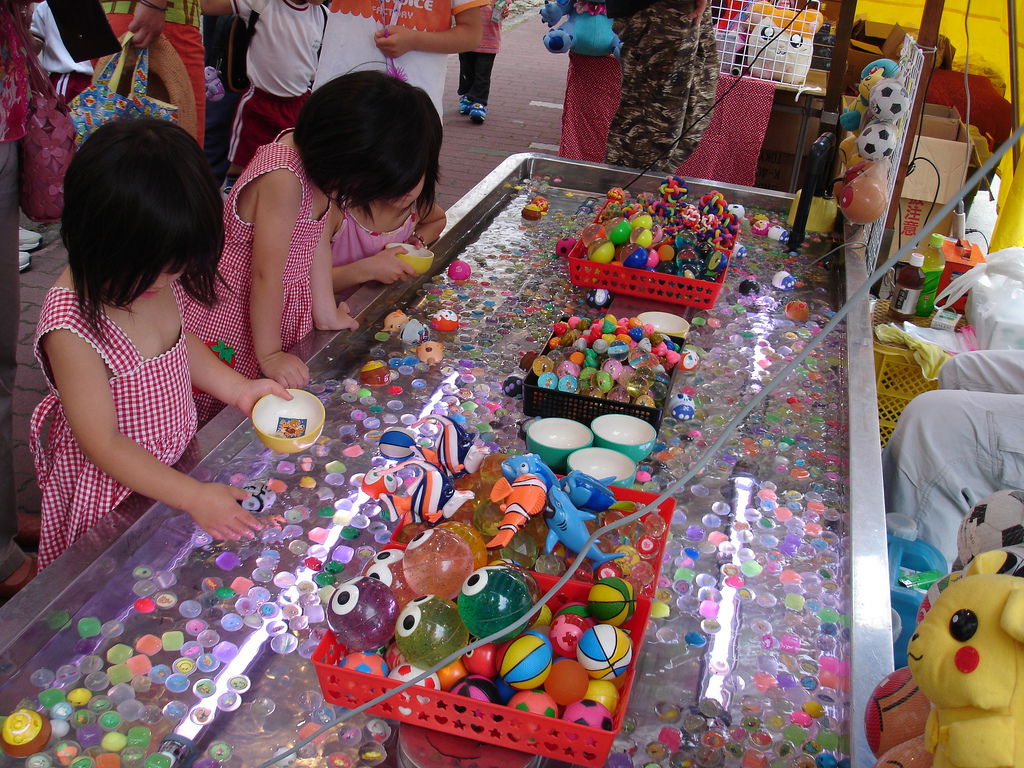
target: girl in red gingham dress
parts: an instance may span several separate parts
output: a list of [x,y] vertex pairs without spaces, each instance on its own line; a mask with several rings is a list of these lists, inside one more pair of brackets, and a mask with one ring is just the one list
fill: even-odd
[[69,254],[69,266],[46,295],[37,326],[35,350],[51,390],[32,415],[30,441],[42,494],[39,568],[45,567],[134,491],[188,512],[201,526],[218,538],[239,538],[260,526],[238,503],[249,494],[226,485],[199,482],[172,468],[197,432],[192,385],[208,390],[248,412],[258,398],[270,392],[289,398],[281,386],[270,380],[249,381],[221,364],[205,345],[182,329],[180,306],[186,296],[210,300],[221,238],[219,194],[199,146],[179,127],[160,120],[117,121],[98,130],[76,155],[66,174],[62,235]]
[[[336,304],[332,286],[332,259],[329,222],[333,204],[344,210],[378,200],[401,198],[421,184],[432,189],[437,177],[437,153],[424,152],[420,134],[427,121],[439,119],[426,92],[379,71],[363,71],[337,77],[314,91],[301,110],[294,132],[283,133],[274,143],[261,147],[232,189],[224,208],[226,242],[219,270],[225,282],[217,286],[218,303],[210,309],[188,298],[183,315],[186,328],[208,343],[226,361],[247,377],[261,373],[288,387],[301,387],[310,380],[305,362],[287,351],[313,329],[334,330],[356,327],[344,303]],[[211,417],[221,406],[213,397],[197,396],[200,422]],[[356,272],[353,284],[371,279],[365,259],[352,265]]]

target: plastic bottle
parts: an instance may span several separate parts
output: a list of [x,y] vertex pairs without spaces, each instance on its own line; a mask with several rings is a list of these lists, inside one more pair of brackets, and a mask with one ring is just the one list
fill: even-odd
[[943,246],[945,239],[940,233],[932,233],[929,244],[924,250],[924,262],[922,268],[925,274],[925,282],[916,309],[916,316],[921,317],[930,317],[934,309],[934,302],[940,279],[944,271],[946,262],[943,250]]
[[892,318],[899,320],[908,320],[914,317],[919,299],[925,282],[925,274],[921,268],[924,262],[923,254],[915,252],[910,255],[909,264],[902,267],[896,274],[895,289],[890,301],[889,314]]

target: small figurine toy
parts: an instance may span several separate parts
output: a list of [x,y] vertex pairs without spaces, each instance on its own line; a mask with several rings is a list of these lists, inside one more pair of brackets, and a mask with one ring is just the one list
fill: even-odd
[[688,421],[693,419],[696,411],[694,402],[691,396],[685,393],[679,393],[675,395],[670,403],[670,410],[674,418],[680,421]]
[[503,476],[493,486],[490,497],[491,501],[505,501],[499,506],[504,515],[498,526],[498,533],[486,544],[489,549],[499,548],[508,545],[513,537],[530,519],[543,511],[547,502],[548,484],[535,474],[524,474],[515,478],[511,483]]
[[383,325],[383,330],[389,333],[393,333],[399,330],[410,318],[403,310],[394,310],[385,317]]
[[427,327],[421,322],[415,319],[409,319],[401,326],[400,337],[403,342],[410,345],[418,345],[426,341],[429,335]]
[[[579,553],[590,534],[584,521],[596,519],[597,515],[577,508],[566,493],[557,485],[549,489],[548,497],[551,513],[545,517],[549,530],[545,543],[546,551],[551,554],[557,542],[561,542],[569,551]],[[594,542],[586,551],[586,556],[595,567],[625,556],[620,552],[608,554],[601,551]]]
[[615,478],[596,479],[589,475],[578,470],[573,470],[562,479],[561,486],[572,502],[578,508],[584,508],[598,512],[604,512],[617,501],[608,487]]
[[434,423],[440,427],[440,433],[435,437],[433,458],[427,453],[427,459],[450,472],[456,477],[475,473],[489,452],[486,448],[475,444],[476,435],[467,431],[457,422],[447,417],[436,414],[431,414],[414,423],[414,428],[427,423]]
[[[403,517],[409,522],[424,522],[432,525],[453,516],[460,507],[475,496],[474,492],[456,490],[451,477],[435,465],[419,459],[412,459],[388,468],[372,468],[363,477],[360,488],[370,497],[380,501],[390,513],[397,517]],[[399,472],[411,470],[412,480],[404,489]]]
[[436,312],[431,318],[431,326],[436,330],[443,332],[450,332],[459,329],[459,317],[454,311],[447,309],[443,309]]
[[387,384],[390,380],[391,372],[387,364],[379,360],[371,360],[366,363],[360,368],[359,375],[359,382],[367,386],[382,386]]
[[444,356],[444,345],[438,342],[432,341],[428,341],[419,345],[415,351],[419,360],[429,365],[434,365],[440,362]]

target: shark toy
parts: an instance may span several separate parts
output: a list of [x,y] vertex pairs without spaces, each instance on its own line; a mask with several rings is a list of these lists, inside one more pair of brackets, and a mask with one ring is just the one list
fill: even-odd
[[573,470],[561,480],[561,486],[576,507],[599,512],[603,512],[610,508],[616,503],[616,499],[608,487],[615,478],[610,477],[599,480],[579,470]]
[[[551,513],[545,515],[549,530],[545,544],[547,553],[552,552],[557,542],[561,542],[570,551],[579,553],[590,534],[585,524],[586,520],[596,519],[597,515],[587,511],[578,509],[567,494],[556,484],[549,489],[547,498]],[[623,553],[602,553],[595,542],[586,550],[586,556],[595,567],[622,557]]]

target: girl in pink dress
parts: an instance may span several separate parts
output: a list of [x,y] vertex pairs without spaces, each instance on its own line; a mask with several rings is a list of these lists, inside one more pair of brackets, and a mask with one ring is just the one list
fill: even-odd
[[193,384],[249,413],[256,400],[268,392],[290,397],[278,383],[266,379],[251,381],[219,363],[203,343],[183,330],[180,307],[186,297],[211,302],[222,233],[218,190],[200,148],[184,130],[165,121],[117,121],[99,129],[78,151],[65,177],[62,233],[70,264],[46,295],[37,326],[35,350],[51,390],[32,415],[30,441],[42,494],[39,567],[45,567],[134,491],[188,512],[202,528],[219,538],[240,538],[260,526],[237,502],[248,498],[247,492],[223,484],[199,482],[172,468],[196,433],[196,415],[191,393]]
[[[346,210],[412,194],[404,204],[406,217],[422,195],[409,193],[421,182],[432,207],[441,134],[440,121],[424,91],[380,72],[364,71],[338,77],[314,91],[300,112],[294,132],[282,133],[274,143],[262,146],[233,187],[224,207],[225,247],[219,270],[224,282],[217,285],[217,304],[211,308],[189,299],[184,310],[185,327],[211,345],[225,361],[247,376],[262,373],[287,387],[301,387],[310,380],[306,363],[288,351],[314,328],[325,330],[353,329],[357,326],[344,303],[334,303],[329,221],[334,204]],[[221,406],[212,397],[197,396],[200,421],[211,418]],[[359,264],[351,285],[378,277],[365,263]],[[435,137],[424,151],[425,140],[411,140],[416,136]]]

